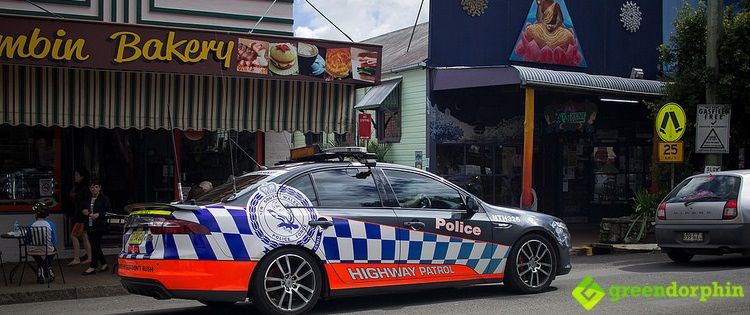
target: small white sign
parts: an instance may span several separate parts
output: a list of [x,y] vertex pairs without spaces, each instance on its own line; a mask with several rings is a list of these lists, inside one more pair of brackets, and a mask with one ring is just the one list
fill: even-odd
[[729,153],[729,137],[731,109],[730,105],[714,104],[699,104],[697,108],[696,129],[696,153],[701,153],[705,154],[716,153],[726,154]]

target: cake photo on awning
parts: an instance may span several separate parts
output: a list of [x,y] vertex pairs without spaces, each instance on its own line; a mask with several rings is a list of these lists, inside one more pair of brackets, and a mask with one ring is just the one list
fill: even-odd
[[299,66],[297,60],[298,56],[297,53],[297,49],[295,45],[291,43],[274,43],[270,45],[269,52],[269,60],[270,58],[269,69],[273,74],[285,76],[298,74],[299,70]]

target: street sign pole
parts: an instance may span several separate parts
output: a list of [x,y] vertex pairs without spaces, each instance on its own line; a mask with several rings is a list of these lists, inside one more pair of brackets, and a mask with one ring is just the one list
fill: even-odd
[[[718,51],[720,38],[722,35],[722,27],[723,1],[719,0],[708,0],[707,13],[707,30],[706,53],[706,65],[710,73],[706,85],[706,104],[720,104],[718,89],[719,68]],[[705,157],[705,166],[722,166],[722,154],[707,154]],[[729,145],[729,142],[724,145]]]

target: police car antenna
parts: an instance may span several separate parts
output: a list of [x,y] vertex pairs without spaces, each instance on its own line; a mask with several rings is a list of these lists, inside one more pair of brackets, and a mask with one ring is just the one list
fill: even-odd
[[169,126],[171,135],[171,139],[173,148],[173,152],[175,161],[175,176],[177,177],[178,187],[179,201],[182,202],[184,201],[183,198],[180,167],[179,164],[179,158],[177,155],[176,143],[175,136],[174,127],[172,122],[173,118],[171,108],[171,104],[167,104],[167,109],[169,117]]

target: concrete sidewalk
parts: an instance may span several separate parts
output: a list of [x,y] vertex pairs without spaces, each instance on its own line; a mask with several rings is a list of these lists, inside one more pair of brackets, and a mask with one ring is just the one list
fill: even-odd
[[595,254],[632,253],[659,252],[660,249],[657,244],[650,243],[648,244],[607,244],[599,242],[599,226],[594,224],[572,224],[568,226],[571,236],[572,244],[571,255],[581,255],[590,256]]
[[[115,249],[105,250],[106,259],[109,267],[107,271],[85,276],[80,274],[89,266],[79,265],[71,267],[66,266],[72,259],[60,259],[66,283],[64,285],[56,260],[54,263],[55,281],[51,283],[49,289],[46,284],[37,284],[36,275],[31,268],[26,267],[22,282],[19,287],[20,267],[14,276],[13,282],[6,285],[0,284],[0,305],[20,303],[100,297],[128,294],[121,284],[117,272],[111,273],[117,260],[117,255],[107,255]],[[15,261],[3,264],[7,278],[12,268],[16,265]]]

